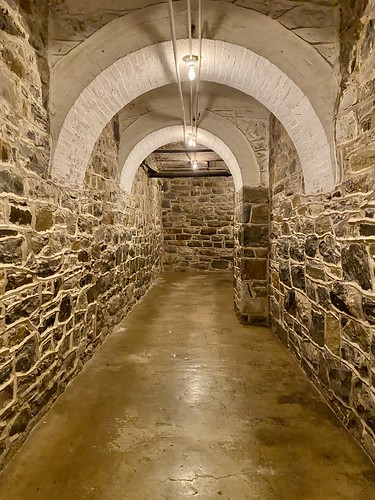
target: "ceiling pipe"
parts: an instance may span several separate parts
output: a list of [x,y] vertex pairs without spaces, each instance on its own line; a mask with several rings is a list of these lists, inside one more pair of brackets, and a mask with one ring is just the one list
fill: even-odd
[[169,14],[171,30],[172,37],[173,51],[175,67],[179,94],[181,102],[182,109],[183,127],[184,140],[186,141],[186,114],[183,95],[180,74],[179,67],[177,59],[177,47],[175,23],[174,17],[173,0],[168,0]]
[[198,67],[198,71],[196,87],[195,102],[195,134],[197,137],[198,123],[199,115],[198,117],[199,105],[199,90],[201,74],[202,47],[202,0],[198,0],[199,4],[198,5],[198,28],[199,46]]

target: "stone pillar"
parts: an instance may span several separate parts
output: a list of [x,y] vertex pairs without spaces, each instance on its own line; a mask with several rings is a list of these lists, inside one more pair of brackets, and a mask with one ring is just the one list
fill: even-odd
[[234,295],[235,311],[240,322],[244,324],[268,324],[269,319],[268,314],[268,257],[269,235],[269,196],[268,189],[263,187],[249,188],[245,187],[236,193],[235,198],[234,245]]

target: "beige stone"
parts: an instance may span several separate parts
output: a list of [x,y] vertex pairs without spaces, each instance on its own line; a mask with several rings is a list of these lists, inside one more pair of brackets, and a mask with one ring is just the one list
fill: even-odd
[[340,355],[340,345],[341,333],[340,321],[335,316],[331,315],[327,315],[325,321],[326,321],[325,326],[325,342],[328,348],[335,354]]

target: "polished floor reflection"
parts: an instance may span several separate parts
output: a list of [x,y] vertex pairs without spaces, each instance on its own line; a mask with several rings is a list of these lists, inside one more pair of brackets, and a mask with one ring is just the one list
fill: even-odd
[[267,328],[252,328],[238,325],[233,311],[231,275],[208,274],[165,274],[101,348],[33,432],[20,452],[0,478],[0,500],[142,500],[176,499],[185,498],[246,500],[259,499],[295,500],[374,499],[375,473],[372,464],[333,415],[292,358]]

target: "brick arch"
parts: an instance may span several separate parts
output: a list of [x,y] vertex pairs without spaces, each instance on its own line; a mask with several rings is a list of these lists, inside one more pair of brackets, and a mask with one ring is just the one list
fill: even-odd
[[[300,158],[304,175],[306,193],[332,190],[335,184],[330,146],[323,126],[309,100],[295,83],[276,66],[263,57],[243,47],[222,41],[204,39],[203,43],[202,62],[202,79],[231,86],[257,99],[277,117],[286,129],[294,144]],[[172,42],[163,42],[139,50],[118,60],[100,73],[83,91],[69,111],[59,134],[51,166],[51,176],[55,182],[77,189],[81,189],[87,165],[94,145],[106,123],[123,107],[141,94],[174,81]],[[178,57],[179,61],[188,51],[188,40],[178,40]],[[183,71],[182,77],[186,80],[187,76]]]
[[[156,130],[147,135],[137,143],[135,147],[130,151],[124,163],[120,180],[120,187],[125,191],[130,192],[136,172],[143,160],[155,150],[167,144],[180,141],[184,130],[180,124]],[[235,188],[238,192],[243,186],[241,170],[236,158],[228,146],[219,138],[208,131],[200,128],[197,135],[198,142],[203,145],[208,147],[220,155],[228,167],[232,175]]]
[[[255,152],[242,132],[230,121],[212,112],[205,110],[198,132],[198,141],[220,154],[228,166],[233,176],[236,191],[243,186],[253,187],[261,185],[260,171]],[[157,148],[171,142],[179,142],[183,134],[180,122],[177,118],[166,119],[157,112],[151,112],[139,118],[121,134],[119,149],[119,164],[121,175],[120,185],[125,191],[130,191],[133,177],[137,168],[144,159]],[[264,184],[268,183],[264,179]]]

